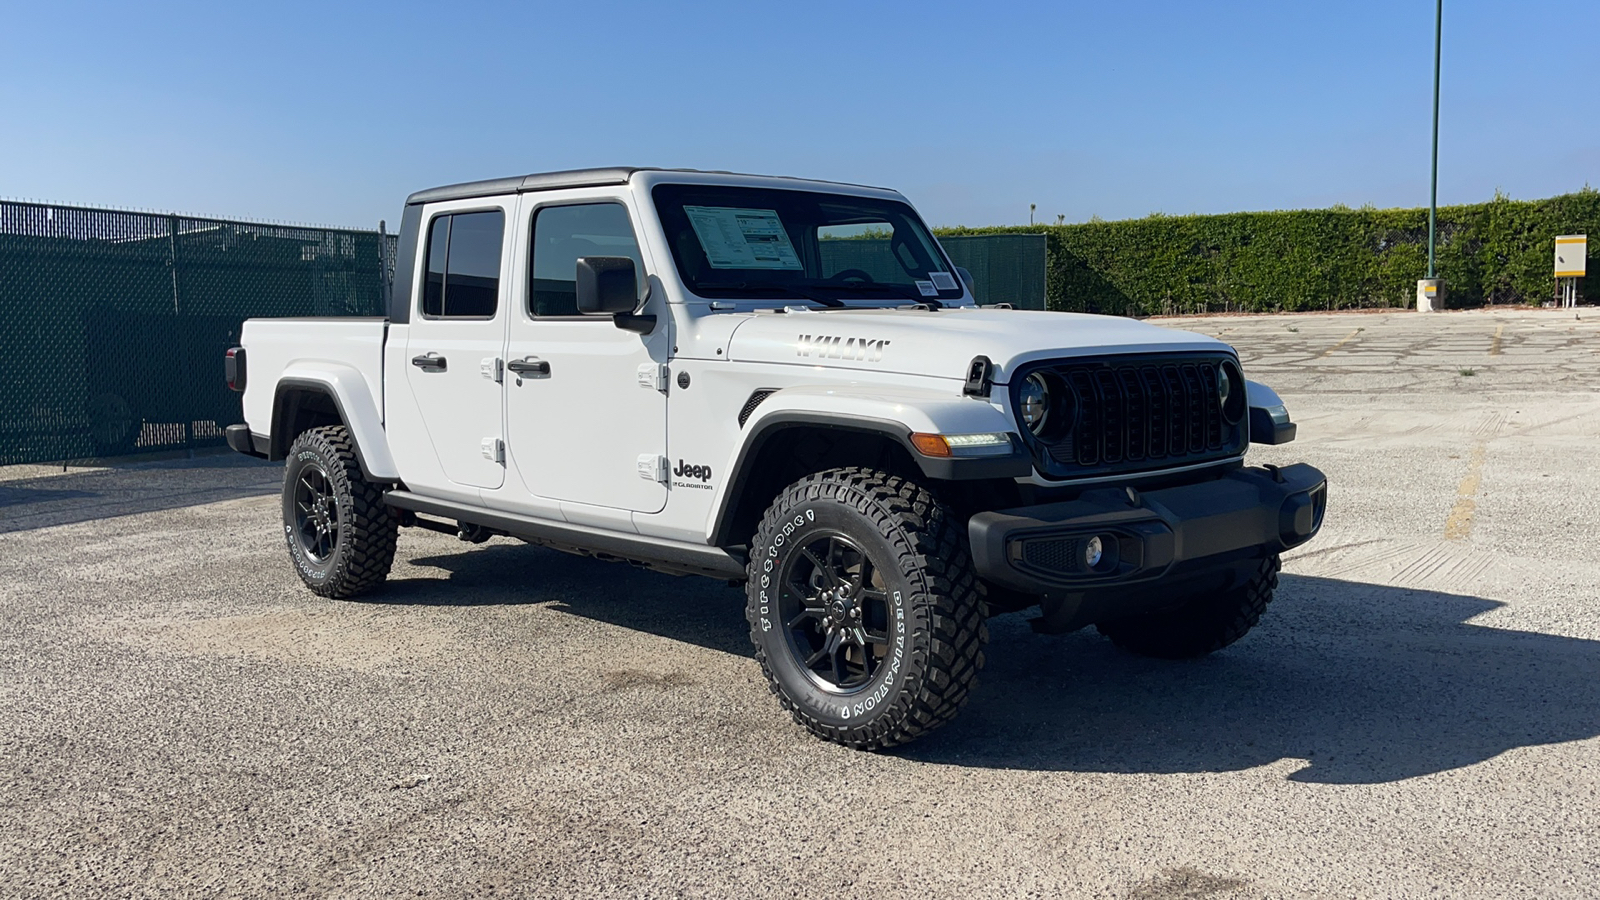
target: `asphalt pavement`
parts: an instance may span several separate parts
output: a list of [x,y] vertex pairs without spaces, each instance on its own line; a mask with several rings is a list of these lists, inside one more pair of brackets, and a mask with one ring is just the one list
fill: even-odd
[[497,539],[480,546],[408,529],[387,589],[363,602],[326,602],[302,588],[282,546],[276,494],[282,468],[236,457],[0,470],[0,897],[567,897],[1591,897],[1600,893],[1600,309],[1203,318],[1161,322],[1220,336],[1239,348],[1248,376],[1276,386],[1300,427],[1296,443],[1251,451],[1253,462],[1311,461],[1330,475],[1329,521],[1318,539],[1286,557],[1280,593],[1258,628],[1235,646],[1197,663],[1132,658],[1091,632],[1038,637],[1020,614],[995,618],[982,682],[956,723],[898,752],[861,754],[809,738],[776,706],[751,658],[739,591],[706,579],[676,578]]

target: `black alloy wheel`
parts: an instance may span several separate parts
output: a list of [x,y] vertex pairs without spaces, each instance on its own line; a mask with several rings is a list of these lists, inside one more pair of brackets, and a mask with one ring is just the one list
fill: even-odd
[[785,557],[779,576],[778,616],[784,623],[788,646],[800,668],[823,690],[843,694],[864,690],[880,672],[889,651],[890,608],[885,582],[865,551],[845,534],[829,531],[815,534],[797,552]]
[[331,557],[337,544],[340,524],[337,500],[327,473],[319,464],[311,463],[301,470],[294,488],[295,518],[295,534],[303,551],[315,562],[324,563]]

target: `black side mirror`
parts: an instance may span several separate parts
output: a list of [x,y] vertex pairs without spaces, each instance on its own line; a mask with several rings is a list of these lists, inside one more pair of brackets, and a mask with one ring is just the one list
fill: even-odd
[[576,301],[578,312],[584,315],[612,315],[633,313],[638,303],[637,274],[633,260],[627,257],[607,257],[592,256],[576,259]]

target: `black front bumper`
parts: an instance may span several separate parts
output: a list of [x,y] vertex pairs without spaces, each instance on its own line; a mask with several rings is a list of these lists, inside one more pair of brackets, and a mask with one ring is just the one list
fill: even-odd
[[[969,521],[969,536],[977,573],[990,583],[1031,595],[1065,594],[1149,582],[1276,553],[1308,541],[1321,527],[1326,504],[1326,476],[1310,465],[1298,464],[1280,468],[1239,468],[1213,480],[1141,493],[1127,488],[1088,489],[1075,500],[977,514]],[[1091,565],[1094,546],[1099,548],[1098,559]]]

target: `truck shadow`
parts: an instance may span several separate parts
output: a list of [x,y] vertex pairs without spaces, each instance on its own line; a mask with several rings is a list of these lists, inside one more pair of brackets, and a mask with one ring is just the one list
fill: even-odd
[[1520,747],[1588,739],[1600,735],[1600,642],[1470,624],[1469,620],[1504,604],[1477,597],[1285,574],[1276,600],[1258,629],[1235,646],[1205,659],[1180,664],[1146,660],[1119,651],[1092,632],[1052,638],[1033,637],[1019,615],[995,620],[985,676],[967,708],[952,725],[905,749],[906,758],[968,766],[1120,773],[1227,772],[1291,759],[1305,762],[1288,777],[1300,782],[1342,784],[1390,782],[1467,766]]
[[[969,767],[1116,773],[1230,772],[1288,760],[1305,761],[1288,777],[1301,782],[1346,784],[1390,782],[1467,766],[1517,748],[1600,737],[1600,642],[1496,628],[1468,621],[1504,605],[1481,597],[1284,574],[1278,596],[1259,627],[1238,644],[1206,659],[1179,663],[1142,659],[1122,652],[1090,630],[1054,638],[1033,635],[1021,614],[992,619],[986,670],[961,716],[944,728],[894,753],[905,759]],[[396,583],[374,600],[407,603],[549,602],[572,614],[732,654],[750,656],[741,592],[706,579],[678,578],[509,543],[413,561],[450,570],[450,585],[431,579]]]
[[564,612],[736,655],[752,655],[743,613],[744,592],[707,578],[670,576],[627,565],[567,554],[503,538],[483,547],[410,559],[411,566],[440,569],[448,573],[447,583],[435,578],[397,578],[392,575],[381,591],[362,599],[369,603],[438,606],[467,606],[548,604]]

